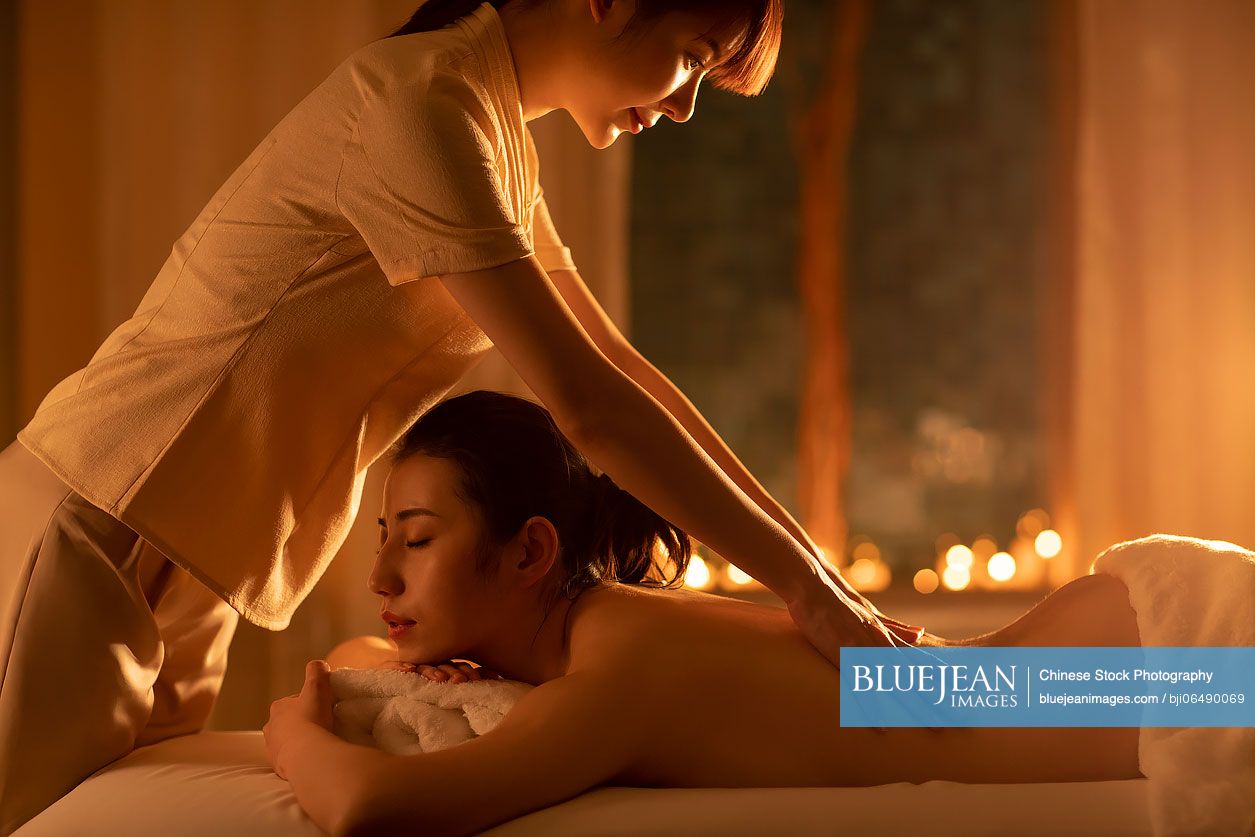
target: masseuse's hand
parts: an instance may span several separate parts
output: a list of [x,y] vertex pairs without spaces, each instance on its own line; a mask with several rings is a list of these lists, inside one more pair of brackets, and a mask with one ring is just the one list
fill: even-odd
[[835,584],[849,597],[882,622],[887,629],[904,642],[912,644],[916,643],[924,633],[924,627],[910,624],[887,616],[878,610],[873,603],[852,587],[835,566],[829,562],[816,543],[803,531],[801,535],[801,542],[816,562],[821,566],[828,577]]
[[872,602],[852,587],[835,566],[828,562],[823,553],[816,550],[818,561],[832,581],[838,585],[844,593],[882,622],[897,638],[908,644],[917,643],[925,631],[924,627],[906,623],[883,614]]
[[303,735],[318,727],[333,731],[332,699],[328,667],[324,660],[314,660],[307,664],[305,682],[300,692],[272,702],[269,719],[262,729],[269,758],[276,773],[285,780],[283,754],[284,748]]
[[844,646],[905,646],[909,644],[894,635],[879,619],[860,603],[854,600],[826,575],[815,575],[813,583],[793,600],[785,603],[794,622],[812,644],[837,668],[840,664],[839,650]]

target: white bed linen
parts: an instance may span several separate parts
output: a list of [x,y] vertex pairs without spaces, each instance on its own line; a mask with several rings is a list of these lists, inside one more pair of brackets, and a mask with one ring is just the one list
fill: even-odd
[[[729,837],[759,835],[907,834],[920,835],[1150,835],[1145,779],[1089,783],[970,785],[946,782],[904,783],[865,788],[662,789],[606,787],[483,832],[492,837],[657,835]],[[105,767],[16,832],[16,837],[62,837],[85,834],[101,837],[131,837],[140,833],[176,837],[317,837],[323,833],[301,810],[287,782],[272,773],[260,731],[203,733],[170,739],[138,750]]]

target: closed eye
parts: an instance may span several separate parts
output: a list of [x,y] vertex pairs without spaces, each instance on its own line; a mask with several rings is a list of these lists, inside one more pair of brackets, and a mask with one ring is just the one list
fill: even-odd
[[690,63],[686,65],[686,70],[700,69],[704,69],[704,62],[695,55],[687,52],[686,57]]
[[430,542],[431,538],[425,538],[421,540],[413,542],[406,542],[405,546],[412,548],[416,548],[425,545]]

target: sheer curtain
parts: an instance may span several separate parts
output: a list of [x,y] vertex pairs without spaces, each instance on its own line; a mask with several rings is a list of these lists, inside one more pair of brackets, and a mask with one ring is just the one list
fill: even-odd
[[1096,553],[1113,542],[1158,532],[1226,540],[1255,548],[1255,83],[1255,5],[1246,0],[1182,3],[1175,0],[1081,0],[1075,4],[1075,130],[1070,237],[1073,268],[1070,307],[1070,345],[1059,355],[1068,366],[1062,400],[1065,462],[1054,464],[1068,476],[1056,484],[1055,505],[1066,543],[1072,544],[1069,576],[1085,572]]
[[[83,365],[110,331],[131,315],[179,234],[261,137],[351,51],[397,27],[418,5],[417,0],[24,0],[19,4],[17,258],[16,421],[22,427],[51,386]],[[326,576],[283,633],[269,633],[241,621],[224,690],[210,726],[222,729],[261,726],[271,700],[300,688],[304,662],[325,655],[333,643],[354,632],[379,632],[376,603],[365,586],[375,543],[382,474],[371,473],[356,526]],[[542,179],[554,220],[592,289],[625,328],[627,148],[622,142],[601,153],[591,148],[564,113],[553,114],[531,124],[542,158]],[[461,386],[526,391],[506,362],[490,355]]]

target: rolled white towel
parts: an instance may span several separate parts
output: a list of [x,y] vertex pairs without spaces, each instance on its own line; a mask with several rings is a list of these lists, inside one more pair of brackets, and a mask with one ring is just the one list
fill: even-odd
[[[1188,647],[1255,646],[1255,553],[1228,542],[1159,534],[1117,544],[1097,556],[1091,571],[1113,574],[1127,586],[1143,646]],[[1143,727],[1139,736],[1139,768],[1148,781],[1151,822],[1156,835],[1255,835],[1255,727],[1201,727],[1173,728]]]

